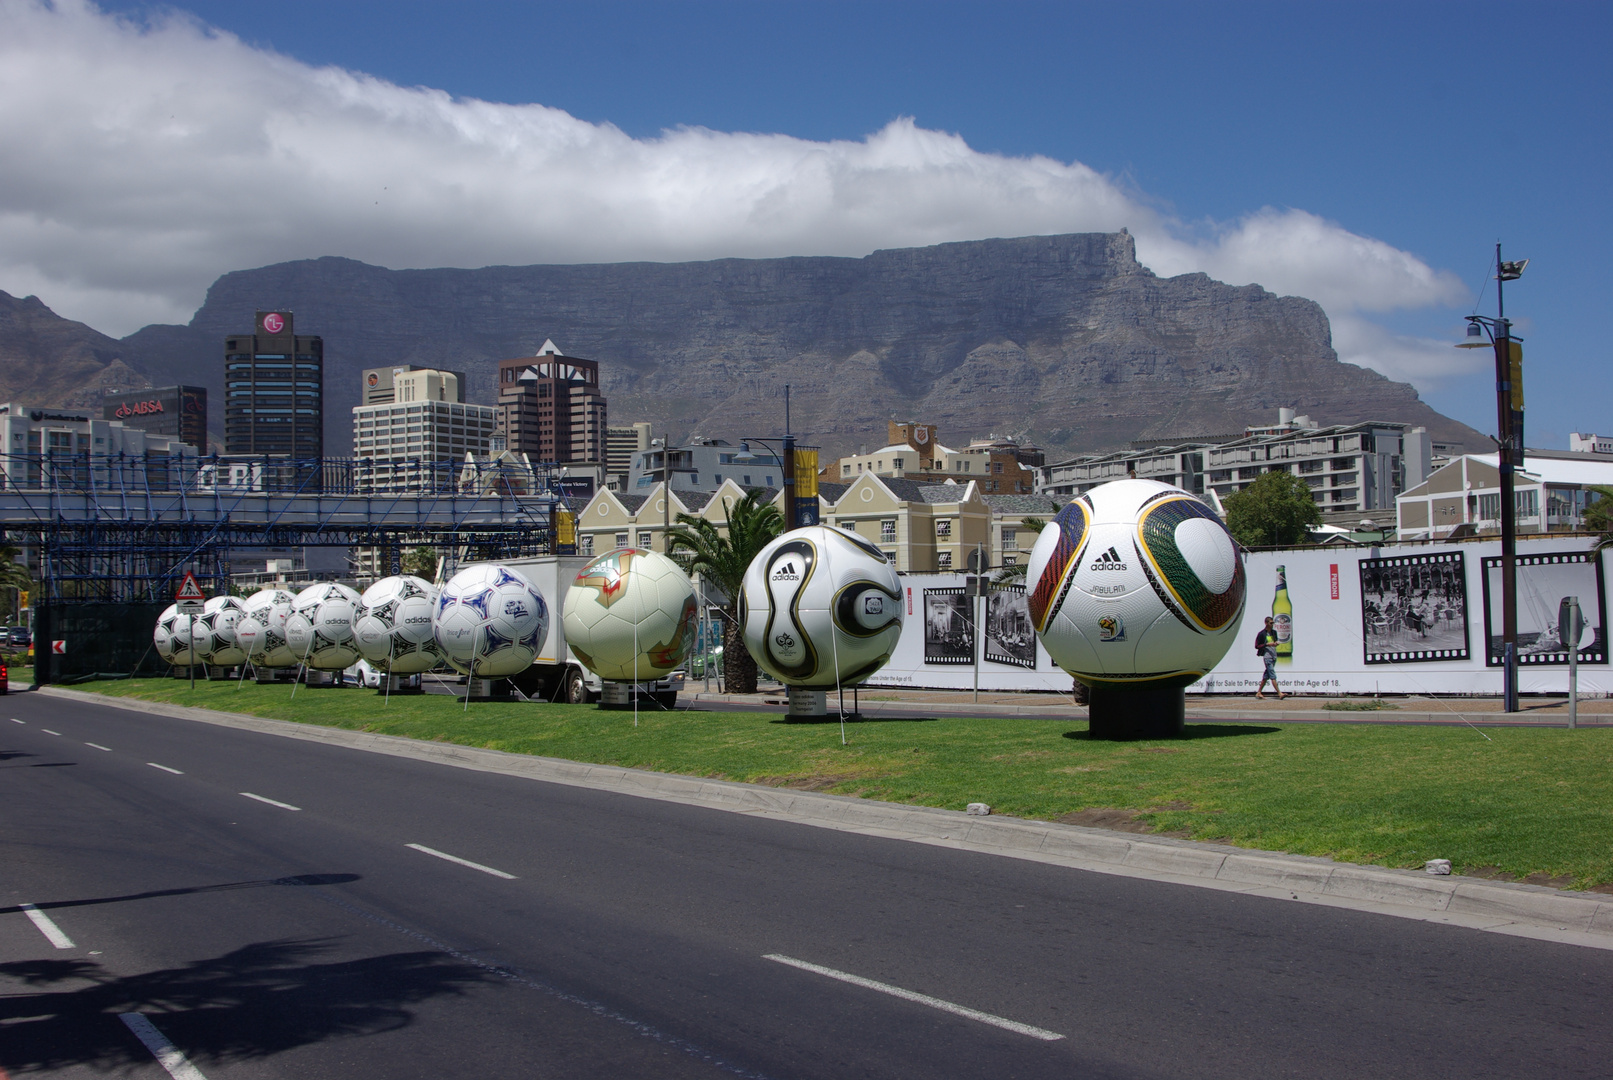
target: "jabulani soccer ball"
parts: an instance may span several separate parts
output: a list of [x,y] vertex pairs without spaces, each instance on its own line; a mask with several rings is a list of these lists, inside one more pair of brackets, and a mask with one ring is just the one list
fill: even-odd
[[353,636],[353,621],[361,597],[354,589],[335,583],[320,583],[302,590],[295,598],[293,610],[286,623],[286,643],[298,660],[314,670],[329,671],[342,670],[357,662],[359,655]]
[[581,569],[565,598],[563,621],[567,644],[582,662],[603,680],[625,682],[659,679],[681,667],[694,640],[693,627],[697,609],[693,587],[681,567],[663,554],[625,547],[600,556]]
[[298,663],[302,657],[290,648],[286,639],[287,622],[293,612],[296,596],[288,590],[270,587],[259,590],[243,603],[244,613],[235,629],[237,643],[254,665],[269,668],[289,667]]
[[443,587],[438,598],[433,628],[438,646],[454,669],[480,677],[497,678],[520,673],[530,667],[545,643],[549,627],[548,607],[539,591],[519,572],[497,564],[480,564],[460,570]]
[[903,618],[900,582],[895,569],[878,549],[866,541],[837,528],[814,526],[789,531],[766,546],[749,565],[744,580],[740,617],[746,647],[759,666],[787,685],[824,690],[863,682],[887,662],[900,637]]
[[433,632],[433,616],[437,598],[436,587],[417,577],[404,575],[387,577],[375,582],[362,595],[354,628],[355,641],[362,656],[378,669],[395,674],[413,674],[428,671],[442,664],[445,659],[436,644]]
[[163,660],[173,666],[182,667],[201,662],[199,658],[193,655],[191,647],[191,626],[194,617],[178,614],[177,605],[171,604],[160,615],[153,633],[153,645]]
[[1163,688],[1189,685],[1214,667],[1235,639],[1244,605],[1246,580],[1241,556],[1227,528],[1208,506],[1185,491],[1154,481],[1131,479],[1101,485],[1067,505],[1039,535],[1026,566],[1030,618],[1049,654],[1059,666],[1087,685]]
[[195,651],[198,662],[208,665],[230,667],[245,661],[247,655],[237,642],[237,626],[244,614],[243,604],[235,596],[221,595],[206,600],[203,615],[195,618],[191,628],[191,647]]

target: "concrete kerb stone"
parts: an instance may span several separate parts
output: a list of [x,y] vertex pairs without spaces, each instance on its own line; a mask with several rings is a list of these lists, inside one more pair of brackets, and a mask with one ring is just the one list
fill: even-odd
[[1437,913],[1444,922],[1613,950],[1613,899],[1529,885],[1456,877],[1430,877],[1420,872],[1338,863],[1328,859],[1258,851],[1170,838],[1123,835],[1104,830],[1048,822],[969,817],[957,811],[598,765],[277,720],[200,708],[112,697],[48,686],[37,692],[90,704],[200,722],[447,765],[781,819],[811,825],[912,840],[1102,872],[1313,901],[1412,918]]

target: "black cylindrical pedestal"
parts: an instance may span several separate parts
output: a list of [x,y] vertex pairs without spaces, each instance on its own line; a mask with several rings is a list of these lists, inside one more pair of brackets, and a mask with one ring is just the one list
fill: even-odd
[[1091,686],[1089,702],[1089,737],[1093,739],[1120,740],[1155,739],[1178,737],[1183,734],[1185,718],[1185,687],[1116,687],[1099,683]]

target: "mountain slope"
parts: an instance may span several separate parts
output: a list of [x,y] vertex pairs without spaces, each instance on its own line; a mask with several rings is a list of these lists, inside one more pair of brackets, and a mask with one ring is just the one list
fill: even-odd
[[121,343],[81,323],[59,317],[35,296],[17,298],[0,290],[0,401],[34,405],[85,408],[97,404],[105,390],[146,387],[151,384],[119,358],[124,350]]

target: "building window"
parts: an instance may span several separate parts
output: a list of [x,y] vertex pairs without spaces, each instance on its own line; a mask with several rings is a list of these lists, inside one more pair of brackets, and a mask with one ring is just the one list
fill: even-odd
[[1299,471],[1302,473],[1313,473],[1322,471],[1324,463],[1319,460],[1308,460],[1299,463]]
[[614,537],[614,548],[625,548],[628,546],[629,534],[626,532],[617,532]]
[[648,550],[652,548],[652,532],[649,530],[640,530],[638,534],[638,547]]
[[1229,469],[1212,470],[1209,475],[1209,479],[1211,483],[1224,482],[1232,480],[1232,471]]
[[855,534],[857,530],[855,521],[845,521],[840,523],[840,527],[847,532]]
[[1012,550],[1017,550],[1018,545],[1016,529],[1010,528],[1004,528],[1002,531],[1002,547],[1005,553]]
[[943,570],[950,570],[952,567],[952,551],[942,550],[937,553],[938,569]]
[[1255,467],[1247,467],[1238,469],[1238,479],[1242,480],[1249,479],[1254,479],[1258,477],[1260,473],[1259,466]]
[[583,534],[580,538],[580,544],[579,553],[584,556],[591,556],[594,552],[594,536],[591,534]]
[[935,531],[937,538],[945,539],[951,537],[952,533],[952,523],[951,519],[938,519],[935,523]]
[[896,539],[896,521],[893,519],[885,519],[880,522],[880,533],[881,543],[894,543]]
[[900,457],[898,457],[893,459],[893,470],[898,471],[903,471],[905,459]]
[[1331,459],[1330,466],[1333,470],[1347,470],[1355,468],[1356,462],[1353,457],[1341,457]]
[[1017,554],[1013,553],[1004,553],[1002,560],[1003,566],[1012,566],[1017,565]]

